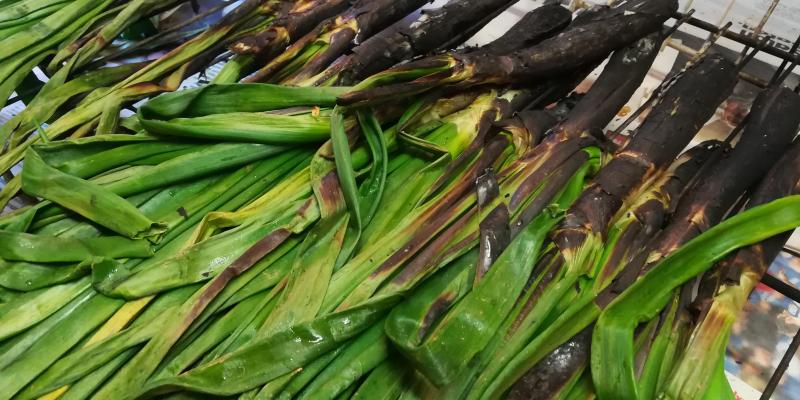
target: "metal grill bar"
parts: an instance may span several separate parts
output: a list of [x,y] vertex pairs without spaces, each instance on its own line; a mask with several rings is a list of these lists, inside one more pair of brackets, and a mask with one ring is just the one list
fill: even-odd
[[[787,52],[771,45],[765,45],[759,50],[763,52],[790,62],[794,62],[800,65],[800,55]],[[749,47],[759,47],[759,41],[751,37],[727,30],[722,33],[723,37],[732,40]],[[686,21],[687,24],[697,27],[712,33],[717,33],[723,30],[713,24],[690,16]],[[677,12],[673,18],[680,19],[685,17],[683,13]]]
[[[785,373],[792,359],[800,346],[800,329],[795,335],[787,350],[783,355],[779,364],[773,373],[767,385],[762,393],[760,400],[765,400],[770,399],[777,387],[782,377]],[[800,289],[786,283],[772,275],[768,273],[762,277],[762,283],[781,294],[794,301],[800,303]],[[800,258],[800,252],[790,248],[784,247],[783,251],[795,257]]]
[[770,399],[785,372],[789,366],[792,358],[800,346],[800,330],[795,335],[787,350],[770,379],[759,400],[765,400]]

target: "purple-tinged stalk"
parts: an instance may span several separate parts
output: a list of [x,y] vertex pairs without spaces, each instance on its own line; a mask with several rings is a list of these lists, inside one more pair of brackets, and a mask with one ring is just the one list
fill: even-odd
[[[659,231],[669,212],[679,198],[684,189],[694,178],[709,157],[720,151],[719,143],[704,143],[686,152],[666,171],[655,179],[648,189],[634,198],[630,205],[621,209],[609,231],[604,248],[592,273],[594,280],[587,285],[585,295],[594,297],[604,288],[608,286],[629,260],[639,252],[649,238]],[[554,350],[528,371],[509,389],[511,393],[521,393],[527,389],[535,399],[545,399],[558,398],[570,391],[577,378],[581,376],[588,365],[588,350],[591,344],[591,328],[588,327]]]
[[323,1],[317,0],[303,0],[295,2],[289,12],[274,21],[264,30],[239,39],[228,47],[236,54],[250,54],[261,60],[269,60],[284,51],[286,47],[307,33],[324,20],[332,17],[346,10],[350,1],[344,0]]
[[625,47],[662,28],[662,23],[674,13],[678,3],[672,0],[645,1],[638,0],[626,2],[585,23],[570,27],[559,34],[536,45],[508,54],[488,57],[479,53],[450,53],[431,57],[394,68],[369,77],[356,86],[356,90],[341,97],[338,104],[351,105],[379,101],[404,93],[420,93],[444,85],[470,86],[484,84],[503,84],[524,82],[557,76],[567,71],[600,61],[614,51]]
[[352,54],[339,60],[313,79],[316,85],[326,84],[345,85],[352,85],[375,73],[379,72],[405,61],[411,60],[415,56],[429,53],[441,48],[448,48],[464,42],[486,24],[489,20],[515,2],[507,0],[452,0],[438,9],[424,10],[418,19],[399,21],[352,49]]
[[[587,118],[582,115],[590,110],[584,107],[582,112],[573,116],[580,119],[570,125],[576,130],[550,135],[540,146],[535,146],[539,135],[522,133],[553,122],[551,118],[541,118],[538,112],[522,112],[515,120],[498,123],[507,127],[517,148],[517,158],[502,168],[498,175],[504,206],[508,210],[511,224],[510,233],[514,236],[528,230],[527,226],[549,212],[544,210],[575,177],[590,164],[590,159],[597,160],[596,151],[583,148],[593,143],[593,138],[585,136],[586,130],[594,124],[605,124],[600,119],[613,117],[617,110],[592,114],[595,118]],[[466,332],[459,332],[458,322],[473,313],[472,307],[480,308],[476,301],[497,277],[484,285],[484,273],[493,274],[482,257],[478,260],[473,285],[476,293],[464,293],[464,300],[472,306],[458,306],[454,309],[437,307],[425,320],[430,322],[442,320],[421,343],[415,335],[410,335],[399,317],[390,317],[389,324],[398,324],[389,329],[390,338],[403,348],[406,355],[425,371],[426,376],[441,385],[446,384],[446,392],[462,393],[470,383],[470,376],[481,370],[463,369],[466,365],[477,365],[475,360],[469,361],[473,356],[482,352],[499,326],[492,325],[500,321],[487,321],[472,341],[472,351],[458,356],[439,354],[445,347],[445,338],[453,334],[471,336]],[[586,101],[595,102],[606,101],[603,109],[619,108],[628,99],[613,95],[620,85],[632,93],[644,77],[659,47],[649,37],[647,45],[638,45],[617,54],[610,64],[606,77],[593,88],[594,94]],[[479,216],[473,215],[462,217],[475,222],[463,224],[474,227],[474,233],[451,241],[451,248],[468,243],[467,248],[479,244],[480,224],[491,221],[495,211],[501,214],[503,209],[489,207],[490,211]],[[484,232],[480,254],[492,254],[486,246],[492,242],[486,239],[490,233]],[[414,260],[412,264],[421,261],[435,265],[431,260],[422,257]],[[444,246],[432,252],[448,254],[449,250]],[[397,277],[406,276],[412,269],[403,270]],[[620,74],[622,70],[637,72],[634,74]],[[514,308],[514,302],[506,304]],[[541,220],[536,226],[542,227]],[[456,229],[464,229],[454,225]]]
[[[601,254],[612,219],[623,206],[625,201],[638,193],[656,176],[664,170],[731,91],[736,81],[736,74],[733,64],[719,57],[709,57],[688,71],[665,95],[651,113],[627,147],[617,154],[598,174],[577,200],[551,238],[557,249],[555,256],[561,260],[553,278],[540,283],[534,302],[519,318],[517,332],[511,339],[518,344],[514,351],[505,351],[506,357],[495,357],[492,365],[483,373],[471,395],[474,399],[500,395],[544,357],[583,329],[594,319],[590,313],[581,315],[582,320],[570,324],[569,329],[553,331],[554,322],[545,327],[545,322],[569,319],[574,310],[581,302],[568,306],[574,300],[592,301],[595,292],[586,288],[585,278],[595,276],[594,268]],[[580,282],[577,300],[572,287]]]
[[362,0],[340,15],[325,21],[298,40],[266,65],[245,79],[246,82],[282,82],[286,84],[297,84],[317,74],[330,65],[334,60],[388,25],[403,18],[425,4],[428,0],[389,0],[367,1]]

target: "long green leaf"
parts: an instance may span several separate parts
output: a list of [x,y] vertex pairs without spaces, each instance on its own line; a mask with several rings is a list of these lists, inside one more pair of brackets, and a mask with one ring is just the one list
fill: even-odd
[[90,287],[90,282],[86,278],[78,281],[64,284],[53,287],[26,293],[7,303],[0,304],[0,339],[5,339],[25,329],[46,318],[85,290]]
[[[7,260],[38,262],[80,262],[95,257],[122,258],[145,258],[153,255],[152,245],[148,242],[143,240],[133,240],[116,236],[80,239],[35,235],[24,233],[11,232],[0,230],[0,258]],[[52,251],[58,249],[57,253]]]
[[212,84],[198,88],[163,94],[154,98],[143,105],[139,110],[139,117],[144,123],[153,120],[169,120],[175,118],[190,118],[216,114],[243,112],[251,113],[268,111],[300,106],[333,106],[338,95],[344,93],[349,89],[344,87],[326,88],[307,88],[293,87],[265,84]]
[[190,138],[223,140],[228,141],[242,141],[254,143],[279,144],[296,144],[320,142],[329,138],[330,126],[329,118],[325,116],[314,116],[310,113],[295,115],[287,115],[260,113],[230,112],[232,113],[216,114],[191,118],[174,118],[167,121],[140,119],[142,126],[150,133]]
[[121,305],[122,301],[105,298],[98,296],[94,296],[73,314],[59,323],[43,336],[31,350],[0,372],[0,398],[8,398],[21,389],[58,358],[93,330],[105,321]]
[[790,196],[750,209],[727,220],[710,229],[686,244],[665,259],[616,299],[603,311],[594,330],[591,355],[592,372],[599,399],[638,399],[639,395],[634,370],[633,334],[637,325],[655,317],[670,300],[672,291],[694,276],[706,270],[728,253],[738,248],[755,243],[777,234],[800,226],[800,196]]
[[26,193],[50,200],[120,234],[134,239],[143,238],[156,242],[166,229],[162,225],[152,222],[127,201],[95,184],[61,172],[54,168],[47,165],[34,148],[27,152],[26,160],[22,175],[22,186]]
[[249,390],[287,373],[313,360],[334,349],[374,324],[385,314],[386,309],[394,304],[397,300],[391,298],[377,301],[324,317],[283,330],[265,338],[254,341],[250,344],[213,362],[199,366],[177,377],[158,380],[148,384],[146,393],[156,393],[167,392],[181,389],[217,395],[232,395]]

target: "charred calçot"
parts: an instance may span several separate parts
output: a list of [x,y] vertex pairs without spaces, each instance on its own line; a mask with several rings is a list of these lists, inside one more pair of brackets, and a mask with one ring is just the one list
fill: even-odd
[[610,53],[626,46],[662,28],[662,24],[678,8],[675,0],[640,1],[627,1],[615,8],[604,11],[599,18],[592,18],[585,23],[569,27],[559,34],[530,47],[509,54],[489,57],[484,54],[466,54],[452,53],[428,58],[387,71],[382,74],[391,74],[416,70],[436,72],[405,84],[397,83],[381,88],[366,89],[352,92],[342,96],[338,104],[346,105],[375,101],[388,97],[393,93],[405,93],[427,89],[445,84],[452,84],[464,86],[492,83],[496,84],[527,81],[557,76],[567,71],[602,60]]
[[298,39],[280,55],[269,62],[264,66],[243,81],[248,82],[266,82],[295,59],[291,55],[298,56],[303,55],[307,47],[325,43],[325,47],[311,56],[297,71],[289,72],[290,76],[283,76],[281,81],[295,85],[315,75],[330,65],[333,61],[356,45],[362,42],[390,24],[401,19],[426,3],[426,0],[406,0],[400,1],[381,0],[377,1],[359,1],[342,13],[333,17],[326,19],[309,32]]

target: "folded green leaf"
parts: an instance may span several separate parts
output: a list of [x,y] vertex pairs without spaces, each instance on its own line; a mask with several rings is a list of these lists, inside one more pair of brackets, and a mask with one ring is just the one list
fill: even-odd
[[144,240],[136,240],[115,236],[79,239],[11,232],[0,230],[0,258],[7,260],[38,262],[80,262],[95,257],[120,258],[145,258],[153,255],[153,249],[151,244]]
[[176,118],[165,120],[140,119],[141,124],[148,132],[156,134],[201,139],[213,139],[231,141],[243,141],[255,143],[280,144],[311,143],[324,141],[329,137],[330,127],[329,116],[315,116],[310,113],[294,115],[287,115],[256,112],[230,112],[202,116],[191,118]]
[[122,198],[97,185],[79,178],[68,175],[46,164],[35,149],[30,149],[27,154],[22,176],[22,187],[28,194],[41,197],[54,202],[116,232],[133,239],[145,238],[151,241],[158,241],[160,236],[164,233],[165,227],[151,221],[131,204]]
[[212,84],[198,88],[163,94],[154,98],[143,105],[139,110],[139,118],[144,121],[155,120],[169,120],[175,118],[191,118],[215,114],[221,114],[241,112],[254,113],[281,109],[299,106],[317,106],[324,107],[333,106],[338,95],[346,92],[349,88],[344,87],[324,88],[309,88],[293,87],[265,84]]

